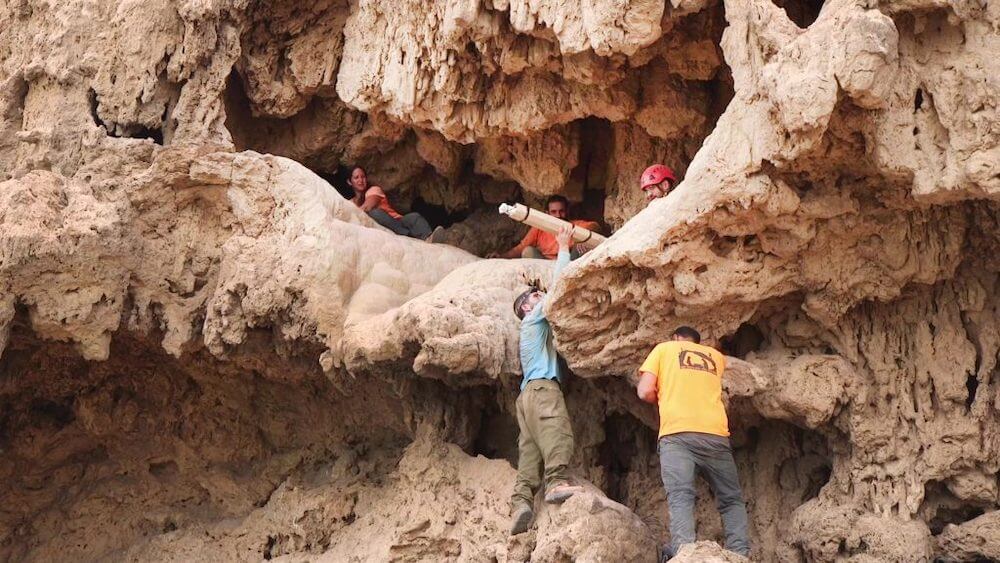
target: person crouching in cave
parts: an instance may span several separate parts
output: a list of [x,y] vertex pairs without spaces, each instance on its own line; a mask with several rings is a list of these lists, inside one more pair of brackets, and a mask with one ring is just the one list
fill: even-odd
[[694,328],[683,326],[674,331],[670,341],[658,344],[642,364],[637,389],[638,397],[646,402],[658,404],[659,418],[658,449],[661,467],[661,477],[667,493],[671,542],[664,552],[668,558],[676,554],[682,545],[696,541],[694,514],[696,469],[704,474],[713,492],[723,521],[726,549],[745,556],[749,556],[748,518],[729,439],[728,419],[722,400],[722,378],[725,367],[724,355],[713,348],[700,344],[700,335]]
[[433,242],[432,231],[426,219],[418,213],[412,212],[402,216],[389,204],[386,194],[380,186],[368,186],[366,171],[360,166],[354,166],[351,172],[349,183],[355,194],[351,201],[365,212],[380,225],[389,229],[396,234]]
[[[555,504],[562,503],[583,488],[568,484],[567,469],[574,447],[574,439],[560,383],[560,374],[551,329],[546,315],[547,295],[535,287],[518,295],[513,304],[514,312],[521,321],[519,349],[523,378],[516,404],[516,414],[519,430],[518,447],[519,451],[517,475],[511,502],[512,520],[510,534],[515,535],[527,531],[534,516],[533,509],[534,494],[541,485],[544,471],[545,502]],[[570,260],[569,248],[573,227],[568,225],[556,235],[558,252],[550,288]]]
[[648,167],[640,176],[640,188],[646,196],[647,204],[656,199],[663,198],[672,190],[676,183],[676,179],[672,170],[668,167],[662,164],[655,164]]
[[[559,249],[555,236],[536,227],[531,227],[522,240],[509,250],[503,253],[491,253],[487,258],[522,258],[555,260]],[[600,225],[592,221],[575,219],[570,220],[569,202],[566,197],[559,195],[553,195],[546,200],[546,213],[549,215],[589,230],[596,231],[600,230]],[[571,259],[575,259],[590,249],[582,245],[574,245],[570,251]]]

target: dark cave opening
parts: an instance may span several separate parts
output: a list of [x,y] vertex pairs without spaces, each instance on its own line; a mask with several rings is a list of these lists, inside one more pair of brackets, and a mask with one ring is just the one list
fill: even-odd
[[30,415],[32,418],[48,420],[54,423],[57,428],[64,428],[73,422],[76,418],[73,408],[73,401],[70,397],[59,401],[55,401],[43,398],[36,398],[31,401],[30,408]]
[[468,218],[469,214],[467,211],[450,212],[445,206],[432,204],[425,201],[423,197],[417,196],[413,201],[410,206],[411,211],[419,213],[425,218],[432,227],[442,226],[443,227],[449,227]]
[[[98,111],[99,101],[95,89],[89,88],[87,94],[91,118],[97,126],[104,127],[109,136],[119,138],[151,139],[157,145],[164,145],[164,131],[163,126],[157,127],[151,127],[139,124],[134,124],[106,122],[101,118]],[[165,107],[163,114],[163,123],[166,122],[169,107]]]
[[606,480],[604,490],[608,498],[623,503],[626,499],[623,481],[627,474],[635,470],[640,459],[640,450],[648,450],[642,453],[648,454],[652,444],[655,448],[656,439],[655,432],[644,425],[631,415],[619,413],[611,413],[604,421],[603,427],[605,438],[600,446],[598,456],[598,464],[605,469]]
[[826,0],[772,0],[775,5],[784,9],[790,20],[800,28],[805,29],[812,25],[818,17]]
[[92,88],[88,88],[88,99],[90,114],[92,119],[97,126],[103,126],[103,122],[99,116],[98,110],[99,104],[96,91]]
[[748,323],[742,323],[732,335],[723,336],[720,340],[720,347],[724,354],[738,358],[743,359],[752,352],[760,351],[766,344],[766,338],[763,332],[755,325]]
[[970,412],[975,401],[979,385],[979,381],[976,373],[970,373],[966,379],[967,397],[965,403],[966,413]]
[[354,193],[349,184],[349,180],[350,170],[345,166],[341,166],[332,171],[315,171],[319,176],[328,182],[331,186],[335,188],[340,195],[346,199],[350,199],[354,197]]
[[608,181],[608,169],[612,156],[613,148],[611,142],[613,137],[611,124],[609,120],[593,117],[589,117],[579,121],[581,140],[577,166],[570,172],[569,186],[579,186],[582,197],[580,201],[570,203],[571,218],[591,220],[602,224],[605,234],[611,234],[604,220],[604,208]]
[[503,410],[497,400],[486,399],[480,411],[481,415],[478,421],[471,449],[468,453],[473,456],[479,455],[491,459],[505,459],[516,469],[518,458],[518,443],[519,428],[514,415]]
[[985,510],[981,507],[965,505],[967,506],[949,507],[942,507],[937,510],[934,517],[928,522],[928,526],[933,536],[941,533],[948,524],[961,524],[984,514]]
[[987,510],[993,510],[997,508],[997,503],[989,503],[973,501],[958,498],[955,494],[950,491],[945,483],[933,479],[925,484],[924,493],[924,499],[917,512],[927,524],[933,536],[940,535],[949,524],[959,525],[985,514]]
[[231,135],[236,151],[253,149],[251,138],[252,130],[257,129],[266,129],[269,120],[258,118],[252,115],[250,101],[240,76],[235,67],[227,78],[223,99],[226,117],[225,126]]

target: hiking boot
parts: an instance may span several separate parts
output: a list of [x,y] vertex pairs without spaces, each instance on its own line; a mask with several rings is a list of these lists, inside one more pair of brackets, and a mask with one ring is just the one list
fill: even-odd
[[561,504],[575,494],[583,491],[583,488],[578,486],[572,486],[566,483],[562,483],[555,486],[545,494],[545,502],[551,504]]
[[520,504],[514,509],[510,532],[511,535],[517,535],[527,531],[533,518],[533,512],[531,507],[524,504]]
[[429,243],[434,243],[436,238],[440,238],[440,237],[444,231],[444,227],[440,226],[436,226],[432,233],[424,240]]

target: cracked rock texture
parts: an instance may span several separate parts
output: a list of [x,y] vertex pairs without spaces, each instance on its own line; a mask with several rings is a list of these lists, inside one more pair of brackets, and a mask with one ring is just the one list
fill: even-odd
[[[655,561],[669,528],[655,442],[656,414],[626,382],[647,351],[684,323],[731,356],[725,386],[734,450],[750,512],[753,561],[977,561],[1000,559],[1000,115],[1000,9],[994,2],[921,0],[592,0],[278,1],[244,0],[9,0],[0,9],[0,561],[107,560],[148,561]],[[566,194],[579,217],[601,221],[613,236],[570,266],[552,290],[549,312],[568,371],[564,387],[576,439],[572,473],[587,490],[560,507],[539,506],[528,533],[509,538],[507,505],[516,466],[517,324],[510,302],[534,280],[549,281],[551,262],[480,258],[511,247],[525,231],[494,213],[498,202],[540,204],[548,194]],[[417,210],[445,229],[435,244],[394,236],[345,200],[347,165],[361,164],[401,211]],[[719,547],[723,530],[706,484],[698,481],[698,543],[682,550],[678,561],[742,561]],[[661,160],[683,181],[668,197],[646,205],[635,183],[640,171]]]

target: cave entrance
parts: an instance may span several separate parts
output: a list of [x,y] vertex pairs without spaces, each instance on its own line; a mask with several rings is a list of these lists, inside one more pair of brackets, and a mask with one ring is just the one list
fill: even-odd
[[997,503],[978,502],[960,499],[941,481],[933,480],[925,484],[924,499],[917,512],[927,524],[932,535],[938,535],[950,524],[959,525],[982,515],[988,510],[993,510],[997,508]]
[[607,186],[611,180],[608,175],[609,166],[613,155],[613,133],[611,124],[608,120],[594,117],[589,117],[578,121],[581,138],[577,165],[571,172],[569,178],[569,192],[577,185],[582,195],[581,201],[572,203],[572,217],[596,221],[602,224],[605,234],[610,234],[604,221],[604,209]]
[[518,460],[518,442],[519,430],[516,417],[502,410],[498,400],[485,400],[482,409],[471,451],[466,452],[473,456],[481,455],[490,459],[502,459],[507,461],[516,469]]
[[177,101],[173,100],[165,106],[161,121],[162,125],[158,127],[150,127],[138,124],[107,122],[99,116],[99,100],[95,90],[91,87],[88,91],[88,99],[90,115],[95,125],[104,128],[109,136],[117,138],[125,138],[148,139],[159,145],[164,145],[165,139],[164,129],[169,121],[171,105]]
[[826,0],[772,0],[775,5],[784,9],[789,19],[801,29],[805,29],[812,25],[817,19]]
[[604,468],[606,479],[604,493],[611,499],[624,504],[628,502],[627,481],[628,474],[639,469],[640,465],[655,453],[656,436],[654,431],[644,425],[633,416],[614,412],[605,419],[604,426],[605,439],[599,449],[598,464]]
[[766,344],[766,338],[762,331],[755,325],[748,323],[742,323],[733,334],[725,336],[720,339],[720,346],[724,354],[738,358],[743,359],[750,353],[760,351]]

